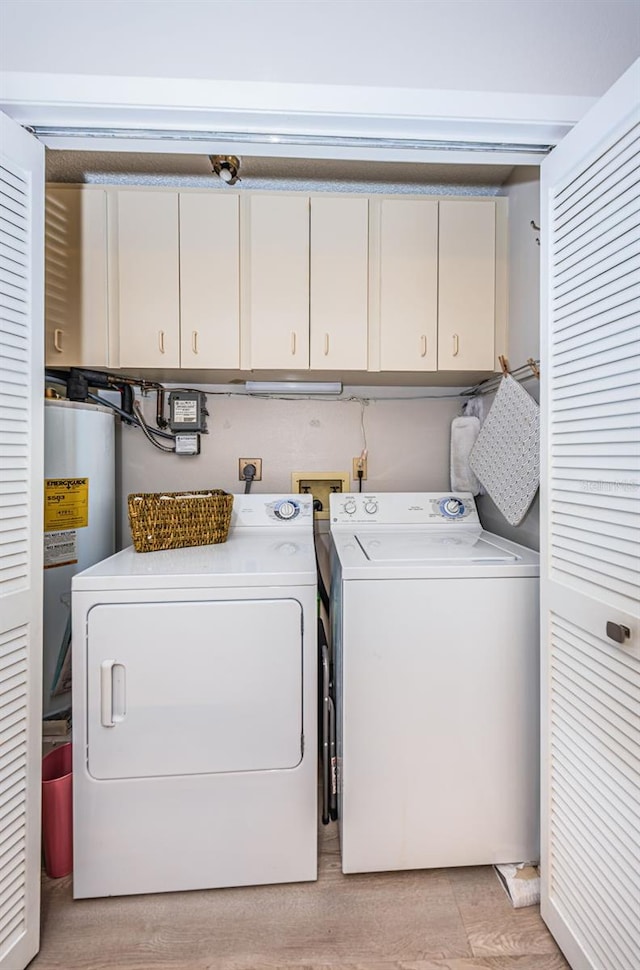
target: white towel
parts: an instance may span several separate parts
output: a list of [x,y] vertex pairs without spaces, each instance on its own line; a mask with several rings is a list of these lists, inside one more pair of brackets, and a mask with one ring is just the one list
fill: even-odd
[[539,483],[539,406],[521,385],[508,374],[502,380],[490,411],[485,421],[469,459],[470,466],[499,509],[510,524],[516,526],[522,521],[536,493]]
[[477,496],[481,487],[479,482],[469,465],[469,457],[480,432],[480,421],[478,417],[461,416],[453,419],[451,427],[450,474],[451,489],[454,492],[466,492]]

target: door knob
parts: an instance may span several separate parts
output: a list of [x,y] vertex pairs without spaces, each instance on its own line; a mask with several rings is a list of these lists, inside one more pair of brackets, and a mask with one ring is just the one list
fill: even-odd
[[606,625],[606,633],[608,637],[618,643],[622,644],[626,639],[630,638],[630,629],[626,626],[609,620]]

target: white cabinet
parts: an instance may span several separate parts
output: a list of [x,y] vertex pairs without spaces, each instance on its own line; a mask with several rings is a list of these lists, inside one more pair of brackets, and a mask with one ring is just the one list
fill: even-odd
[[242,263],[244,307],[243,313],[246,341],[244,368],[263,369],[309,368],[309,197],[300,195],[257,195],[246,199],[243,222],[244,239]]
[[368,198],[309,197],[294,195],[257,195],[245,199],[243,260],[242,264],[246,358],[242,366],[254,369],[270,369],[367,370],[368,285]]
[[124,368],[237,368],[239,364],[239,201],[237,195],[140,190],[123,190],[112,194],[110,217],[110,243],[113,303],[112,324],[116,323],[119,335],[119,367]]
[[141,369],[245,370],[355,372],[493,372],[497,353],[506,353],[506,200],[493,198],[450,199],[257,193],[144,188],[63,186],[48,189],[47,215],[46,340],[48,366],[115,367],[134,372]]
[[109,230],[112,279],[114,300],[110,315],[112,324],[116,322],[119,336],[119,365],[122,369],[141,368],[176,368],[180,366],[178,196],[176,191],[130,190],[114,192],[110,199],[110,219]]
[[180,330],[180,363],[183,368],[239,368],[240,346],[239,195],[217,192],[181,192],[179,196]]
[[438,292],[438,371],[493,370],[495,359],[496,293],[496,208],[494,200],[472,200],[439,201]]
[[435,371],[437,366],[438,259],[438,202],[427,200],[386,199],[381,202],[379,215],[378,286],[380,338],[380,371]]
[[107,194],[104,190],[87,191],[75,186],[47,187],[45,218],[45,364],[51,367],[68,367],[72,366],[103,367],[109,364],[107,277]]
[[311,199],[310,269],[310,369],[324,369],[367,370],[368,298],[368,198],[340,198],[319,196]]
[[477,372],[495,370],[496,353],[505,353],[506,303],[506,200],[490,198],[432,199],[386,198],[372,201],[371,236],[372,259],[370,327],[370,369],[389,372]]

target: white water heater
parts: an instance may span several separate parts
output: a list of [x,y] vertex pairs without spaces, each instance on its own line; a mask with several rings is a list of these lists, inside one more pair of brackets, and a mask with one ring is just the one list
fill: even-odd
[[71,581],[74,574],[115,553],[115,414],[108,408],[92,404],[53,399],[45,399],[44,506],[44,613],[43,636],[43,718],[67,711],[71,704]]

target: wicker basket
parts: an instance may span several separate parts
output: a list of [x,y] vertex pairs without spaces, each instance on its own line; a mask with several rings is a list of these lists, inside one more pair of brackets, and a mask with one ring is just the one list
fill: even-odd
[[145,552],[226,542],[232,513],[233,496],[221,490],[204,490],[206,491],[129,494],[128,499],[129,518],[134,547],[137,552]]

